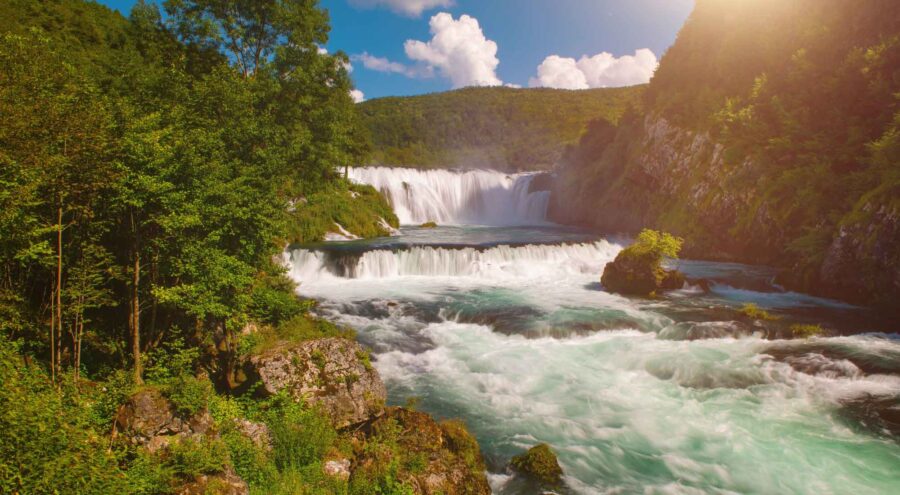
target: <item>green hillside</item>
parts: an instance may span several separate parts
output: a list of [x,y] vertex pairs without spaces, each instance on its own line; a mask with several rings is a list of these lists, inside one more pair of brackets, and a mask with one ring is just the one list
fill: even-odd
[[371,164],[412,166],[428,168],[449,167],[477,167],[504,170],[529,170],[548,169],[557,164],[566,145],[577,141],[587,123],[598,117],[616,123],[629,105],[638,104],[643,87],[575,91],[546,89],[470,88],[442,93],[410,97],[394,97],[371,100],[358,105],[364,123],[371,132],[374,149]]
[[900,3],[882,0],[847,2],[840,0],[700,0],[661,64],[645,93],[643,113],[624,120],[617,131],[589,134],[571,154],[558,182],[554,214],[560,220],[615,230],[636,230],[649,225],[685,236],[687,251],[695,256],[768,263],[785,268],[782,281],[790,286],[859,302],[894,301],[900,296],[900,137]]

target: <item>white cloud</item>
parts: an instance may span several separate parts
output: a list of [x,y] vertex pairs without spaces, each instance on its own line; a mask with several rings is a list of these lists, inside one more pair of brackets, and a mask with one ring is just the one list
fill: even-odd
[[406,54],[410,59],[420,62],[428,70],[437,69],[441,75],[451,80],[453,87],[502,85],[502,81],[495,75],[499,60],[496,56],[498,47],[495,42],[486,38],[476,18],[463,14],[457,21],[448,13],[438,13],[431,18],[429,25],[433,38],[428,42],[409,40],[404,44]]
[[365,68],[380,72],[395,73],[402,74],[408,77],[423,77],[429,75],[423,68],[414,67],[410,67],[404,64],[397,62],[393,62],[386,58],[374,56],[365,52],[361,54],[353,55],[351,59],[362,63]]
[[365,101],[365,96],[363,92],[361,90],[357,89],[353,89],[349,92],[352,98],[355,103],[360,103],[364,101]]
[[637,50],[634,55],[627,55],[617,58],[606,51],[591,57],[583,56],[577,61],[573,58],[567,58],[556,55],[548,56],[537,69],[537,76],[530,79],[529,83],[530,87],[548,87],[564,89],[579,89],[628,86],[649,82],[658,64],[657,56],[650,50],[645,48]]
[[440,7],[445,8],[451,7],[455,4],[454,0],[349,0],[352,5],[365,8],[386,7],[394,12],[411,17],[418,17],[425,11]]
[[529,80],[529,86],[534,87],[549,87],[563,89],[588,89],[588,85],[586,75],[579,69],[575,60],[571,58],[565,58],[555,55],[547,56],[537,69],[537,77]]

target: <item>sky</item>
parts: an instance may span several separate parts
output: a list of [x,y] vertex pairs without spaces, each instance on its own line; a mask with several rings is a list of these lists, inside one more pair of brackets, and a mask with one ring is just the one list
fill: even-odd
[[[517,87],[552,87],[570,89],[625,86],[647,82],[665,50],[674,42],[677,33],[693,7],[693,0],[321,0],[321,6],[330,12],[332,29],[329,41],[324,48],[330,52],[343,51],[351,57],[352,77],[357,88],[353,96],[358,99],[420,94],[476,85],[505,85]],[[99,0],[127,14],[135,0]]]

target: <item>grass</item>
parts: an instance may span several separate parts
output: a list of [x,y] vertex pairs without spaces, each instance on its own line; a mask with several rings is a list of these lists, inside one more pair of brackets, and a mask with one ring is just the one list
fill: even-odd
[[239,345],[239,352],[243,355],[258,355],[285,342],[294,343],[323,338],[335,337],[350,339],[355,339],[355,334],[352,330],[336,326],[331,322],[304,314],[295,317],[277,326],[266,326],[261,328],[255,333],[243,336]]

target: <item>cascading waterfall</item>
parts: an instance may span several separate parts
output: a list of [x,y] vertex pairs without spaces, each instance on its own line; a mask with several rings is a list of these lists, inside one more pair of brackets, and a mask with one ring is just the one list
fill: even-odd
[[538,175],[533,173],[511,174],[487,170],[420,170],[405,168],[367,167],[350,169],[349,177],[356,182],[371,185],[380,191],[388,198],[400,220],[401,224],[416,225],[432,221],[440,224],[505,226],[514,225],[532,225],[544,223],[549,197],[549,191],[529,192],[532,180]]
[[593,243],[554,245],[497,246],[487,249],[464,248],[454,249],[435,247],[415,247],[398,251],[384,250],[374,250],[361,253],[344,253],[332,251],[314,251],[299,249],[286,254],[292,277],[299,281],[314,281],[332,277],[362,279],[371,279],[412,276],[446,277],[450,276],[490,278],[499,277],[530,277],[543,276],[552,273],[596,273],[607,262],[612,260],[621,248],[604,240]]

